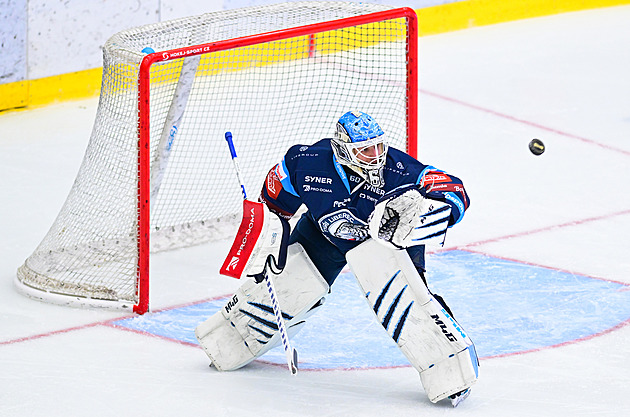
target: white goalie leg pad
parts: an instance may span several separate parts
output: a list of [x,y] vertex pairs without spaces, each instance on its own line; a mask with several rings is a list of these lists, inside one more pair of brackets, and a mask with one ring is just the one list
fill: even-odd
[[[223,308],[197,327],[195,331],[196,337],[213,364],[219,370],[224,371],[237,369],[249,363],[280,343],[280,337],[268,291],[264,283],[257,284],[251,279],[246,281],[228,301]],[[321,307],[330,287],[320,274],[300,244],[296,243],[288,247],[287,265],[282,273],[278,275],[269,274],[273,280],[289,337],[295,335],[304,324],[306,319]]]
[[381,324],[398,345],[411,364],[419,371],[424,389],[431,401],[436,402],[470,387],[478,379],[477,359],[473,343],[462,328],[430,293],[405,250],[396,250],[385,247],[370,239],[348,252],[346,256],[349,265],[365,294],[368,302]]

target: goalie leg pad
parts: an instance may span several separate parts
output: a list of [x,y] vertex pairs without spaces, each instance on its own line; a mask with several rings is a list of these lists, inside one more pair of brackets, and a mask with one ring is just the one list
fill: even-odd
[[419,371],[425,391],[432,402],[436,402],[471,386],[477,379],[477,361],[473,343],[463,329],[433,296],[425,285],[406,251],[387,248],[370,239],[348,252],[346,256],[349,265],[366,296],[367,301],[380,322],[413,366]]
[[447,358],[420,372],[421,382],[429,398],[433,402],[439,401],[468,388],[476,381],[478,374],[478,360],[474,345],[472,345],[464,350],[452,355]]
[[[228,301],[223,308],[197,327],[195,331],[197,339],[215,367],[220,371],[234,370],[246,365],[279,344],[281,340],[272,307],[270,296],[264,284],[256,284],[253,280],[247,280]],[[289,337],[293,336],[302,328],[306,319],[320,308],[329,289],[328,285],[319,273],[300,244],[296,243],[288,247],[287,265],[279,276],[270,274],[270,279],[274,279],[275,287]]]

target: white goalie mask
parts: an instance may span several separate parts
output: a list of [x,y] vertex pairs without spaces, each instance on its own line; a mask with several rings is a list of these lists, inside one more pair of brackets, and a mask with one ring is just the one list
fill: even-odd
[[373,118],[366,113],[354,111],[344,114],[338,121],[335,135],[331,141],[332,149],[339,163],[351,167],[375,186],[382,186],[382,168],[385,164],[388,147],[383,131]]

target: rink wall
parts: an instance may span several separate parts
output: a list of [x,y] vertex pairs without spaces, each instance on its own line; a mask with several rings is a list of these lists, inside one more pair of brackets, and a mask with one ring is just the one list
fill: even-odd
[[[125,29],[150,23],[226,9],[279,2],[283,0],[139,0],[132,2],[125,0],[0,0],[0,110],[48,104],[52,102],[96,96],[100,90],[102,70],[102,46],[111,35]],[[413,7],[419,15],[419,35],[423,36],[510,21],[594,8],[630,4],[629,0],[390,0],[367,0],[373,2]]]

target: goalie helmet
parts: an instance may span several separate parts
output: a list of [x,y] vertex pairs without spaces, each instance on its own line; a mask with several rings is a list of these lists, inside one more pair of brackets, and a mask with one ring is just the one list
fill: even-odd
[[385,163],[388,147],[383,131],[376,121],[366,113],[353,111],[345,114],[339,119],[334,137],[331,141],[331,145],[336,158],[342,164],[348,166],[365,178],[374,186],[379,187],[383,186],[382,169]]

